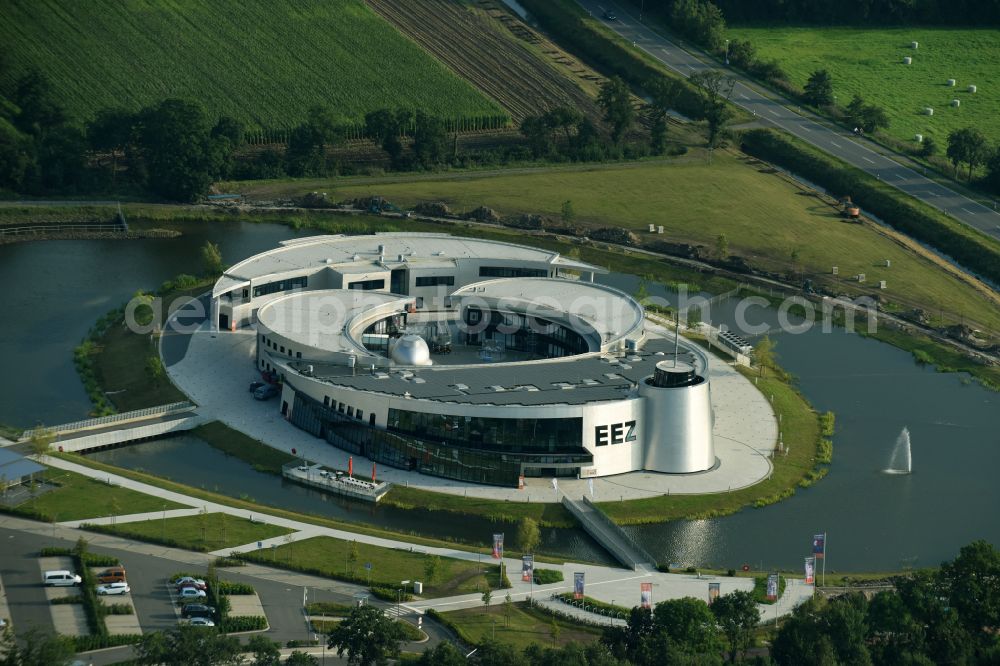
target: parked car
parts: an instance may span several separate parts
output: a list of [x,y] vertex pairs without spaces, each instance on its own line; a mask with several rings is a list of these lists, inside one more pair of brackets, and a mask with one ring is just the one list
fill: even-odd
[[613,21],[617,20],[617,17],[615,13],[609,9],[604,11],[604,18],[609,21]]
[[212,618],[215,612],[215,608],[202,604],[192,603],[184,606],[181,610],[181,614],[182,618]]
[[261,381],[254,381],[249,384],[249,391],[252,393],[261,387],[265,386],[265,382]]
[[103,584],[122,582],[126,582],[126,574],[124,566],[115,566],[99,573],[96,577],[97,582]]
[[215,625],[214,621],[206,617],[192,617],[189,622],[189,626],[195,626],[214,627]]
[[82,580],[80,576],[66,570],[44,571],[43,580],[44,585],[49,586],[68,586],[79,585]]
[[175,587],[179,589],[179,588],[187,586],[203,590],[207,588],[206,582],[202,579],[197,579],[189,576],[185,576],[174,581]]
[[267,400],[277,396],[280,392],[280,387],[275,384],[267,384],[256,389],[253,393],[253,397],[258,400]]
[[182,587],[177,592],[178,596],[181,600],[194,599],[202,599],[206,597],[206,593],[204,590],[193,587]]
[[130,593],[130,588],[126,582],[122,581],[120,582],[115,582],[97,586],[96,591],[98,595],[120,595]]

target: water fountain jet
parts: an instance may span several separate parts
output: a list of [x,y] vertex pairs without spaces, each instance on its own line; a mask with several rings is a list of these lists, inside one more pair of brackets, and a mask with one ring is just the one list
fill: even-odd
[[888,467],[882,471],[887,474],[895,474],[899,475],[912,473],[912,458],[910,434],[908,428],[904,427],[897,438],[893,449],[890,456]]

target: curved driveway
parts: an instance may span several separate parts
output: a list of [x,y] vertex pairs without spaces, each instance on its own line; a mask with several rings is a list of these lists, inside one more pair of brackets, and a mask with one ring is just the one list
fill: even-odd
[[[869,141],[855,139],[851,134],[819,122],[813,114],[785,105],[793,103],[765,95],[737,73],[731,72],[737,82],[734,88],[731,101],[763,120],[784,130],[836,157],[951,215],[960,221],[1000,240],[1000,212],[970,199],[873,150]],[[717,63],[704,61],[642,23],[621,4],[604,0],[576,0],[579,4],[596,18],[600,18],[606,8],[612,8],[619,19],[612,21],[602,20],[603,24],[669,68],[687,77],[698,72],[718,68]]]

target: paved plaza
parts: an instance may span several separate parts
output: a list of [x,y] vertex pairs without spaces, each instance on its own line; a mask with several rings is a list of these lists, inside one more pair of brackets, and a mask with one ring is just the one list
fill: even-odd
[[[255,333],[251,328],[230,332],[211,332],[206,322],[190,339],[182,359],[166,359],[168,373],[175,384],[197,405],[200,417],[220,421],[274,448],[298,454],[313,462],[335,469],[347,469],[349,455],[287,422],[279,412],[277,401],[254,401],[247,391],[248,382],[260,378],[255,366]],[[713,470],[688,475],[636,472],[594,479],[594,501],[637,499],[661,495],[721,493],[744,488],[767,478],[772,470],[770,458],[778,438],[777,421],[767,399],[744,376],[718,357],[708,354],[716,453],[719,463]],[[514,501],[556,502],[562,493],[578,498],[589,493],[588,480],[560,479],[556,490],[548,478],[527,478],[523,489],[475,485],[382,466],[377,470],[381,479],[395,484],[475,497]],[[647,320],[647,332],[670,338],[671,333]],[[489,373],[489,364],[482,370]]]

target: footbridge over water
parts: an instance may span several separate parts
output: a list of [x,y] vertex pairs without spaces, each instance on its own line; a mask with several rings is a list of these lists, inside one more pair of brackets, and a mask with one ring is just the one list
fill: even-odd
[[[48,426],[43,429],[54,437],[52,447],[64,452],[80,452],[109,447],[160,436],[169,433],[192,429],[206,420],[195,412],[196,406],[190,402],[179,402],[55,426]],[[16,443],[25,445],[41,429],[26,430]]]
[[580,500],[574,500],[564,495],[561,502],[573,516],[577,518],[584,530],[625,567],[638,571],[656,571],[656,560],[628,536],[624,531],[593,504],[589,498],[585,497]]

